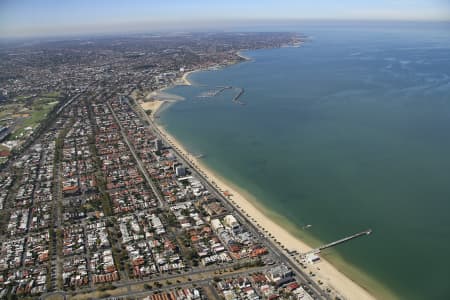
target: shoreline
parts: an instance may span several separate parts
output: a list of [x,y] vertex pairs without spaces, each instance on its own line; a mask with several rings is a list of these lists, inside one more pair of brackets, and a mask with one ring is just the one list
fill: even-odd
[[193,72],[201,71],[199,70],[193,70],[185,72],[184,71],[182,78],[181,76],[181,80],[183,84],[184,85],[191,86],[192,84],[189,80],[188,78],[190,74],[195,73]]
[[[168,144],[175,148],[184,158],[187,161],[215,187],[223,193],[225,190],[233,196],[227,198],[229,203],[242,212],[243,215],[247,216],[248,221],[254,224],[270,239],[274,241],[273,237],[277,237],[276,241],[283,241],[282,245],[288,250],[296,250],[301,253],[307,252],[312,249],[305,240],[292,233],[299,229],[293,224],[287,224],[290,230],[286,228],[286,221],[284,217],[273,212],[258,202],[257,198],[245,190],[234,184],[210,168],[202,161],[193,155],[171,134],[154,118],[166,105],[164,104],[174,102],[169,100],[159,100],[154,112],[153,109],[150,118],[153,125],[157,128]],[[341,258],[340,265],[349,265],[349,269],[355,274],[354,278],[368,279],[358,284],[328,261],[326,254],[321,256],[320,262],[312,265],[308,264],[305,272],[313,272],[317,275],[311,278],[315,281],[321,280],[324,287],[328,287],[338,295],[345,299],[376,299],[376,297],[365,288],[362,284],[368,281],[375,284],[366,284],[381,293],[378,294],[383,296],[383,298],[395,299],[396,297],[387,288],[363,273]],[[188,79],[188,75],[205,69],[199,69],[187,72],[183,74],[182,81],[191,84]],[[243,57],[247,61],[252,59],[247,57]],[[282,247],[277,247],[282,251],[286,254]],[[171,87],[170,86],[160,90],[162,91]],[[315,239],[311,236],[310,241]],[[269,237],[269,232],[273,238]],[[236,54],[241,57],[239,52]]]
[[240,51],[239,51],[235,54],[239,57],[245,60],[246,61],[252,61],[253,59],[243,54],[242,55],[242,51],[248,51],[246,50],[242,50]]

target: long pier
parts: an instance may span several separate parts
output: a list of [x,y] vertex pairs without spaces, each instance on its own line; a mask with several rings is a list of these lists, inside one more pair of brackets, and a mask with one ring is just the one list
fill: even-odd
[[241,105],[245,105],[245,103],[241,101],[239,101],[239,98],[243,95],[245,91],[244,88],[237,88],[239,92],[238,93],[236,96],[235,95],[232,101],[236,103]]
[[366,235],[370,235],[372,232],[371,228],[366,230],[349,236],[348,236],[338,240],[321,246],[310,251],[306,253],[302,254],[302,256],[305,256],[309,254],[316,254],[322,252],[320,251],[340,244],[341,244],[356,238],[361,237]]
[[208,92],[203,93],[196,97],[204,98],[215,97],[217,96],[224,91],[228,89],[232,89],[234,87],[230,86],[217,86],[216,89],[208,91]]
[[219,89],[214,92],[213,95],[213,96],[217,96],[218,95],[224,91],[228,89],[230,89],[233,87],[231,86],[222,86],[224,87],[219,87]]
[[232,100],[232,102],[237,104],[244,105],[246,104],[238,99],[243,95],[245,91],[244,88],[229,86],[217,86],[216,89],[208,91],[203,93],[196,97],[203,98],[215,97],[224,91],[228,89],[233,89],[237,92],[234,96]]

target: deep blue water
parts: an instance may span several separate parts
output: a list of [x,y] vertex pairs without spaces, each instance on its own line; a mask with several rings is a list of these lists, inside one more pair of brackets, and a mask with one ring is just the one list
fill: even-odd
[[[161,120],[173,134],[193,152],[206,154],[205,163],[237,185],[253,194],[267,208],[285,217],[299,228],[306,224],[314,225],[309,233],[321,241],[327,242],[367,228],[373,228],[372,235],[326,251],[324,255],[332,258],[337,253],[343,260],[377,280],[403,299],[450,299],[450,26],[446,24],[398,24],[361,26],[320,26],[316,24],[290,28],[308,36],[308,40],[302,47],[261,50],[246,52],[253,60],[216,71],[195,72],[190,78],[195,86],[174,88],[168,91],[184,96],[187,100],[178,102],[161,113]],[[235,91],[228,90],[214,98],[197,98],[203,92],[225,84],[245,88],[245,94],[240,98],[248,105],[242,106],[230,102]]]

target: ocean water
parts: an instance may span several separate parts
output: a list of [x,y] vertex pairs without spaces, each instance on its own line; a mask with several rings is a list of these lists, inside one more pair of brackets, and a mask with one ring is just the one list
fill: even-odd
[[[178,86],[167,91],[183,96],[185,100],[172,105],[161,113],[160,122],[192,152],[205,154],[204,162],[231,182],[255,196],[258,202],[268,210],[282,216],[293,228],[294,233],[314,244],[331,241],[371,227],[373,234],[327,250],[323,254],[354,279],[382,298],[388,295],[382,293],[377,282],[402,299],[450,299],[450,26],[446,24],[389,24],[320,26],[316,24],[289,28],[308,36],[307,42],[299,48],[270,49],[244,52],[253,60],[219,70],[198,72],[190,76],[193,86]],[[246,103],[244,107],[231,101],[237,90],[227,90],[215,97],[205,98],[197,97],[206,91],[227,85],[246,89],[240,100]],[[313,225],[309,230],[301,229],[306,224]]]

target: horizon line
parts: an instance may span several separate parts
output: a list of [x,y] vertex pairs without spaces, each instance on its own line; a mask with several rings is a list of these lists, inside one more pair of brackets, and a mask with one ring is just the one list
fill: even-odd
[[[225,20],[217,20],[214,22],[204,20],[197,22],[187,22],[191,25],[186,26],[186,22],[159,22],[155,24],[154,22],[135,22],[133,23],[127,22],[129,28],[118,29],[125,24],[116,23],[112,24],[96,24],[98,25],[89,24],[78,26],[66,26],[67,32],[53,31],[47,28],[41,31],[17,33],[17,32],[9,34],[0,33],[0,40],[15,40],[39,38],[60,38],[93,37],[117,35],[129,35],[140,34],[163,33],[186,32],[215,32],[219,31],[226,32],[237,32],[240,30],[229,30],[232,28],[237,28],[250,25],[259,26],[291,24],[296,24],[312,22],[320,22],[324,23],[331,22],[341,22],[390,23],[450,23],[450,18],[440,19],[405,19],[383,18],[306,18],[301,19],[273,19],[233,20],[229,19]],[[157,25],[158,28],[147,29],[142,26],[151,26]],[[94,29],[88,26],[94,26],[98,28]]]

